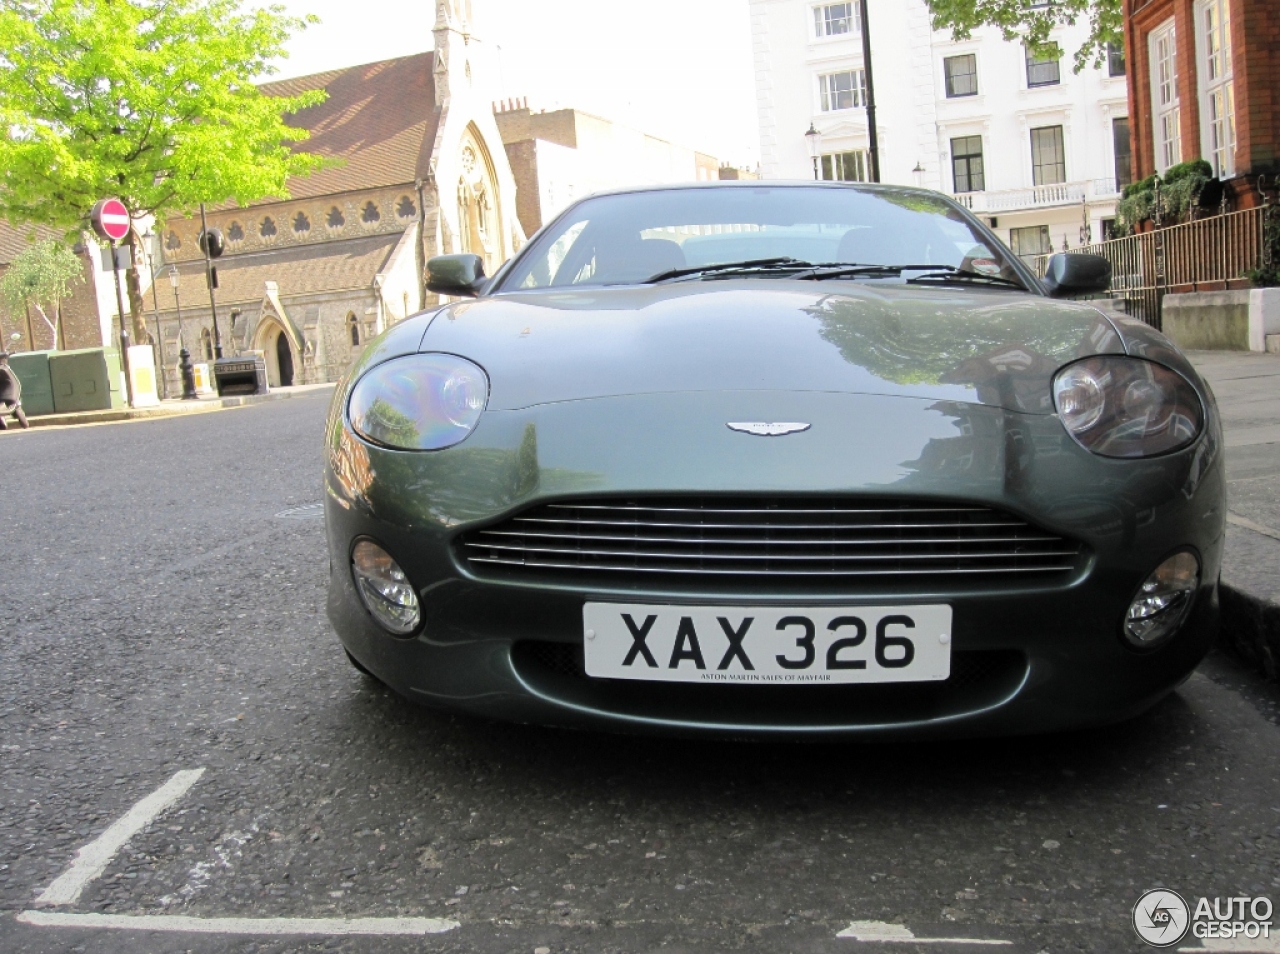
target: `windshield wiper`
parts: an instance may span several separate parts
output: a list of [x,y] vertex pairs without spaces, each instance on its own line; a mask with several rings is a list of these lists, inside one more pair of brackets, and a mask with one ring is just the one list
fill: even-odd
[[947,283],[952,282],[962,283],[977,282],[990,283],[1025,291],[1028,290],[1022,282],[994,275],[988,275],[959,268],[955,266],[935,266],[928,267],[931,274],[924,274],[905,279],[906,283],[933,282]]
[[811,263],[789,257],[774,257],[728,263],[673,269],[662,272],[643,280],[644,284],[657,283],[683,277],[742,272],[802,269],[813,267]]
[[879,275],[895,277],[905,270],[933,270],[939,267],[934,265],[888,265],[853,263],[831,262],[820,263],[805,271],[801,272],[791,277],[801,280],[817,280],[862,275]]

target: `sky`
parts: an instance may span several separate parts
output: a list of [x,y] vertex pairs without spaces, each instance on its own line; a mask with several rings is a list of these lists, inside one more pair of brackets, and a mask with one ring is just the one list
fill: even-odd
[[[646,0],[642,3],[621,3],[616,0],[472,0],[478,38],[498,49],[500,98],[527,98],[532,109],[576,107],[712,155],[729,164],[756,168],[759,152],[748,0]],[[322,21],[293,38],[276,78],[288,78],[432,49],[435,4],[426,0],[282,0],[290,15],[315,14]]]

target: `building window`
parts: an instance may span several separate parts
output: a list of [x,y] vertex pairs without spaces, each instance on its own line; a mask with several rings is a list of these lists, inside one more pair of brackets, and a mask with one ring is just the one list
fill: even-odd
[[850,181],[867,182],[868,156],[865,149],[847,152],[822,155],[821,160],[821,172],[823,180],[836,181]]
[[259,228],[260,235],[264,238],[269,238],[277,235],[277,227],[271,217],[265,217],[262,221]]
[[1176,32],[1174,22],[1172,19],[1149,35],[1149,46],[1154,143],[1157,171],[1161,173],[1181,162],[1180,108],[1177,78]]
[[1123,45],[1106,43],[1107,55],[1107,71],[1109,77],[1118,77],[1126,74],[1126,63]]
[[181,241],[176,232],[171,230],[168,234],[165,241],[165,248],[169,251],[178,251],[181,247]]
[[214,355],[212,337],[210,329],[206,328],[201,330],[201,346],[203,355],[206,361],[212,360]]
[[237,221],[233,221],[228,230],[227,236],[229,241],[236,243],[243,241],[245,234],[242,225]]
[[1064,138],[1062,126],[1051,126],[1031,129],[1031,141],[1033,172],[1033,184],[1037,186],[1066,183]]
[[1115,184],[1117,193],[1132,182],[1130,129],[1128,117],[1113,119],[1113,141],[1115,165]]
[[1025,48],[1027,86],[1031,88],[1060,84],[1060,71],[1058,59],[1053,57],[1040,57],[1034,56],[1029,48]]
[[309,219],[304,212],[298,212],[294,220],[292,228],[294,232],[302,234],[309,232],[311,227]]
[[819,38],[823,37],[847,34],[854,32],[858,29],[858,22],[853,3],[822,4],[814,8],[815,35]]
[[1047,225],[1010,229],[1010,243],[1012,251],[1017,255],[1023,258],[1046,254],[1052,251],[1049,235],[1049,229]]
[[358,347],[361,342],[361,334],[358,319],[354,313],[348,313],[347,320],[351,344],[354,347]]
[[329,211],[326,220],[326,225],[331,229],[341,229],[345,224],[345,216],[337,206],[333,206]]
[[1104,218],[1100,220],[1101,232],[1101,238],[1104,242],[1112,240],[1121,236],[1117,234],[1116,224],[1116,220],[1113,216],[1112,218]]
[[411,218],[417,214],[416,206],[411,199],[407,196],[401,196],[397,204],[396,213],[399,218],[406,219]]
[[860,69],[831,74],[820,75],[819,79],[821,94],[821,111],[828,112],[865,106],[865,72]]
[[1235,129],[1235,114],[1230,9],[1228,0],[1201,0],[1196,7],[1196,45],[1200,59],[1199,80],[1201,88],[1201,138],[1203,150],[1213,167],[1215,175],[1224,179],[1234,174]]
[[363,209],[361,217],[362,221],[367,224],[372,224],[378,222],[381,216],[377,207],[373,201],[369,201]]
[[981,136],[969,136],[951,139],[951,150],[954,186],[954,192],[961,193],[985,191],[985,176]]
[[944,58],[945,89],[947,98],[953,98],[976,95],[978,91],[976,63],[976,53]]

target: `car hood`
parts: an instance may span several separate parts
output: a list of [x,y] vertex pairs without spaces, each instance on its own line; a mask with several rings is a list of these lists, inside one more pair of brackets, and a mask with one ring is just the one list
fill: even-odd
[[491,379],[490,410],[512,410],[546,403],[645,393],[764,390],[860,393],[985,404],[1031,413],[1052,413],[1051,382],[1054,371],[1074,359],[1100,353],[1123,353],[1123,344],[1110,323],[1093,307],[1017,292],[864,283],[756,279],[504,294],[451,304],[433,316],[418,349],[462,355],[483,366]]

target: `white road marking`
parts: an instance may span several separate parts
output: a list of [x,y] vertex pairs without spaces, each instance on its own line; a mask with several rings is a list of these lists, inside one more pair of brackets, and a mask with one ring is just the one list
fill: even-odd
[[1012,941],[993,939],[971,938],[938,938],[916,937],[909,929],[902,925],[871,921],[854,921],[845,929],[838,933],[836,937],[867,943],[949,944],[954,945],[989,946],[1012,946]]
[[35,926],[48,927],[83,928],[231,935],[313,935],[336,936],[365,935],[409,935],[420,936],[448,932],[461,926],[459,921],[439,918],[207,918],[170,915],[126,915],[84,914],[27,910],[18,915],[17,921]]
[[67,905],[76,901],[85,887],[101,875],[118,851],[134,836],[188,791],[204,772],[204,768],[178,772],[160,788],[137,803],[122,817],[114,823],[96,839],[80,849],[70,868],[53,882],[35,901],[40,904]]
[[1218,939],[1206,938],[1201,941],[1202,946],[1196,947],[1180,947],[1178,952],[1233,952],[1233,954],[1280,954],[1280,937],[1273,937],[1268,939],[1228,938]]
[[1267,526],[1256,523],[1233,512],[1228,512],[1227,521],[1229,523],[1275,539],[1280,540],[1280,532]]

